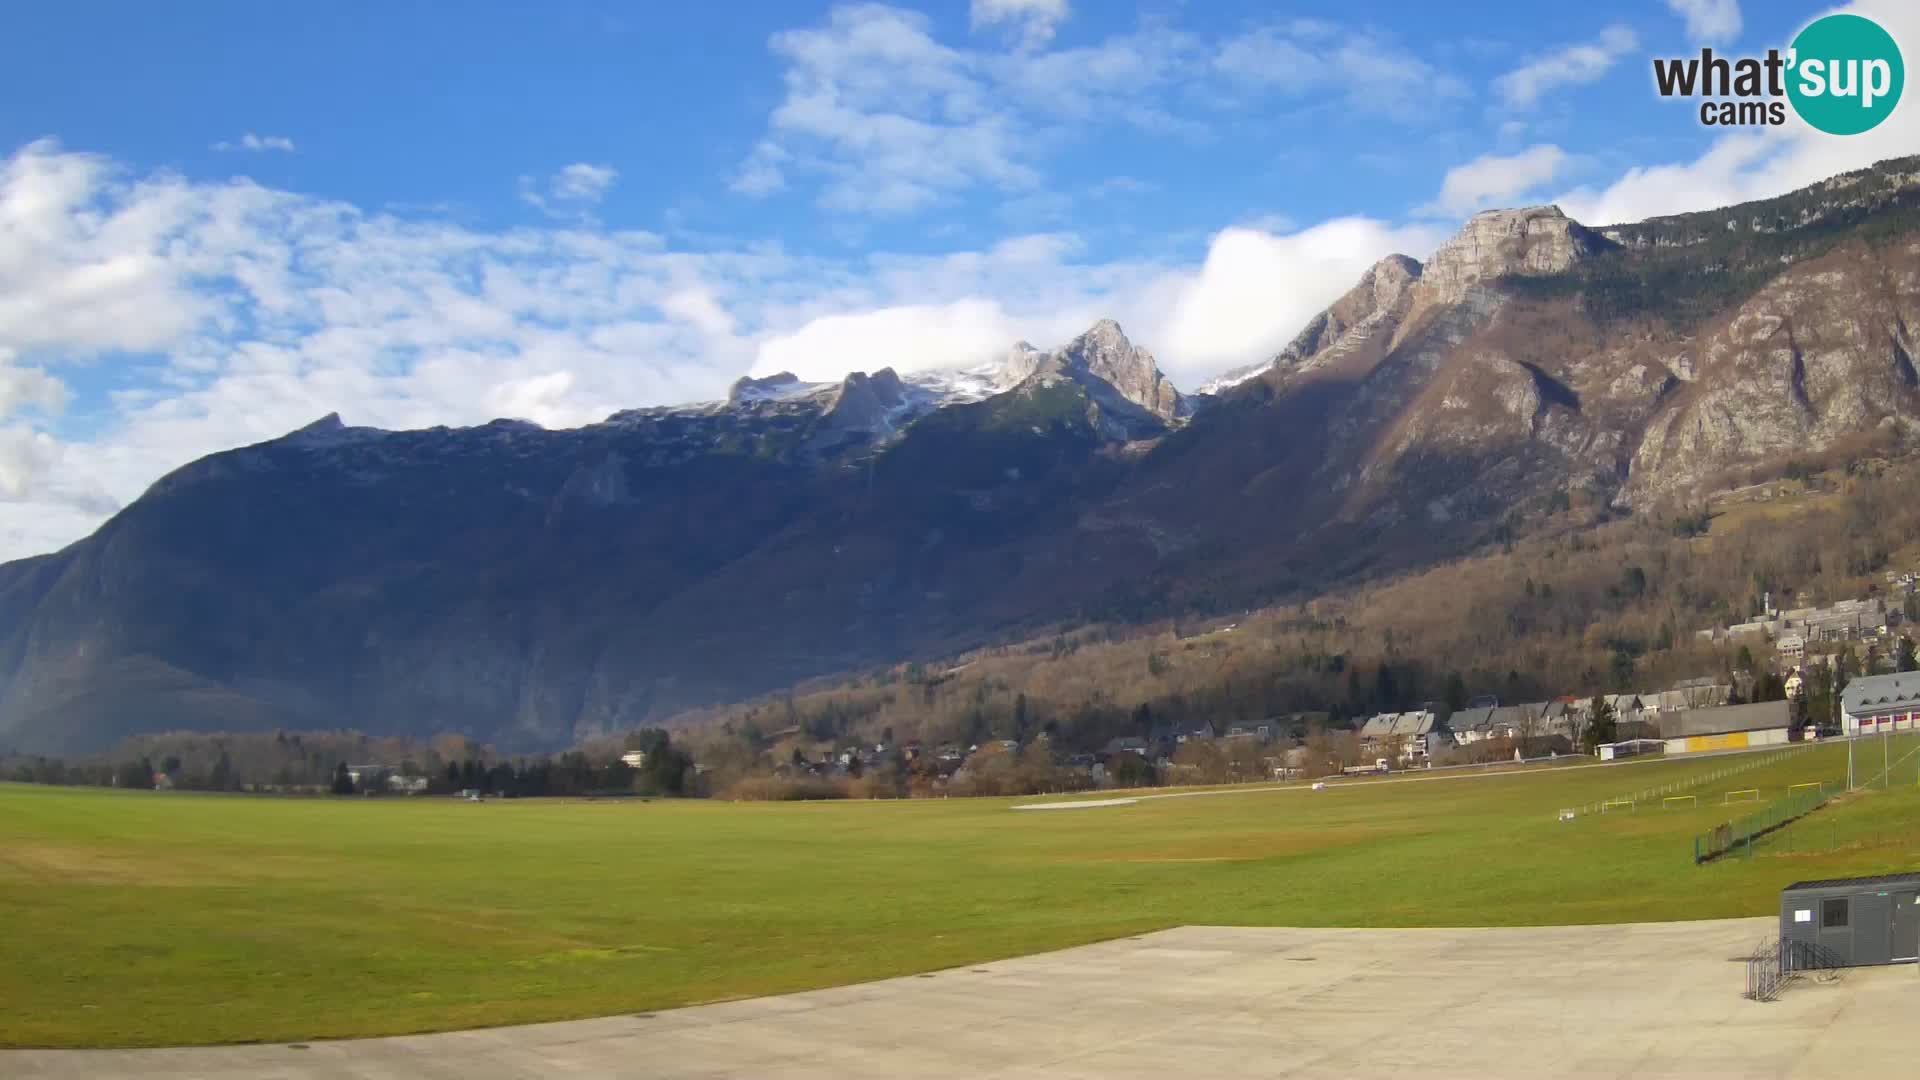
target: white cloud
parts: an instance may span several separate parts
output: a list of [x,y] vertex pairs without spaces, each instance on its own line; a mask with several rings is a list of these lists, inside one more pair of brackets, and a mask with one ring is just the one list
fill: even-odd
[[0,420],[5,420],[22,411],[36,411],[45,415],[59,414],[64,408],[69,398],[69,391],[62,381],[37,368],[23,368],[12,365],[9,350],[0,347]]
[[184,185],[164,175],[131,186],[121,181],[108,161],[92,155],[62,153],[56,143],[44,140],[29,145],[0,164],[0,349],[26,356],[52,346],[87,355],[106,350],[143,350],[171,341],[196,320],[209,314],[206,300],[191,293],[158,251],[161,239],[198,211],[181,197]]
[[761,140],[730,182],[731,190],[749,196],[764,196],[783,189],[786,185],[783,166],[790,156],[779,144],[770,140]]
[[1669,9],[1684,18],[1688,34],[1707,43],[1727,42],[1737,38],[1743,25],[1739,0],[1665,0]]
[[1348,106],[1373,113],[1408,114],[1466,94],[1465,83],[1381,36],[1367,31],[1350,31],[1316,20],[1296,20],[1287,23],[1262,26],[1220,43],[1212,58],[1213,69],[1240,86],[1264,88],[1294,97],[1319,92],[1337,92]]
[[521,200],[555,217],[584,215],[594,206],[600,203],[618,178],[618,172],[610,166],[585,163],[574,163],[565,166],[543,181],[530,177],[522,177],[519,184]]
[[28,494],[53,467],[60,456],[58,446],[51,436],[25,427],[0,428],[0,499],[17,500]]
[[1372,219],[1344,217],[1285,235],[1244,228],[1228,228],[1215,236],[1199,272],[1172,273],[1153,287],[1168,301],[1163,317],[1147,339],[1166,358],[1177,385],[1191,387],[1219,370],[1276,352],[1312,317],[1353,286],[1362,273],[1382,257],[1397,252],[1423,259],[1445,238],[1445,230],[1422,226],[1394,227]]
[[[1420,107],[1465,96],[1465,84],[1378,35],[1300,19],[1216,43],[1148,17],[1134,30],[1074,48],[1044,48],[1046,38],[1027,35],[1015,51],[953,47],[934,38],[934,23],[922,14],[875,4],[835,6],[823,25],[775,34],[769,48],[785,65],[785,97],[769,116],[767,132],[741,162],[729,185],[737,193],[757,197],[792,189],[811,190],[816,205],[840,213],[899,215],[951,203],[978,189],[993,190],[1008,199],[1032,204],[1048,161],[1115,128],[1190,141],[1208,138],[1222,119],[1256,115],[1277,97],[1411,118],[1432,115]],[[975,16],[994,26],[1020,13],[1025,28],[1055,25],[1045,18],[1066,5],[1000,0],[975,6]]]
[[907,370],[974,364],[1005,352],[1019,336],[1017,321],[997,302],[976,297],[939,304],[904,305],[814,319],[791,333],[775,337],[760,347],[753,371],[758,376],[787,370],[810,380],[836,379],[853,370],[873,371],[883,367]]
[[670,318],[690,326],[708,335],[719,338],[730,337],[736,333],[736,320],[723,307],[710,289],[696,286],[682,289],[667,295],[659,303],[658,308]]
[[1068,18],[1069,8],[1068,0],[972,0],[970,12],[974,29],[1010,23],[1019,30],[1023,47],[1029,49],[1038,48],[1051,40],[1058,25]]
[[562,168],[552,182],[552,196],[557,199],[585,202],[600,202],[619,174],[612,167],[585,163],[573,163]]
[[770,41],[773,51],[787,62],[786,98],[770,117],[771,135],[758,146],[732,185],[737,192],[762,193],[779,188],[796,167],[823,177],[819,204],[830,209],[884,214],[917,210],[952,192],[979,184],[1018,189],[1036,184],[1038,173],[1016,159],[1012,118],[989,107],[989,92],[972,57],[933,41],[925,16],[877,5],[835,7],[825,27],[781,32]]
[[786,369],[812,381],[836,378],[850,370],[891,366],[898,370],[973,364],[996,359],[1018,338],[1049,346],[1065,341],[1101,317],[1118,317],[1134,341],[1151,349],[1176,385],[1192,388],[1213,374],[1276,352],[1307,320],[1350,288],[1370,265],[1394,251],[1424,257],[1444,238],[1444,230],[1423,226],[1399,228],[1368,219],[1348,217],[1287,233],[1237,225],[1217,233],[1200,267],[1148,262],[1090,266],[1069,261],[1078,245],[1063,237],[1021,237],[986,251],[926,259],[896,259],[876,266],[876,281],[889,296],[937,297],[933,302],[874,305],[866,295],[855,299],[846,312],[810,319],[793,332],[773,336],[760,348],[753,371],[761,376]]
[[275,152],[294,153],[297,147],[290,137],[269,135],[264,136],[249,132],[242,136],[237,140],[223,140],[212,144],[211,149],[221,152],[236,151],[259,152]]
[[1113,36],[1092,45],[1017,56],[980,57],[976,62],[988,81],[992,98],[1013,108],[1016,130],[1024,133],[1024,148],[1036,156],[1042,150],[1064,144],[1103,124],[1115,124],[1154,134],[1190,137],[1203,133],[1206,125],[1200,118],[1175,116],[1167,102],[1192,88],[1195,73],[1204,71],[1205,49],[1195,36],[1166,25],[1151,24],[1135,32]]
[[1569,158],[1557,145],[1540,143],[1511,156],[1485,155],[1448,170],[1436,199],[1414,211],[1419,215],[1460,217],[1503,202],[1536,189],[1560,175]]
[[1623,25],[1613,25],[1605,29],[1596,41],[1566,47],[1523,66],[1498,78],[1493,85],[1507,106],[1518,108],[1531,108],[1545,94],[1560,87],[1588,83],[1603,77],[1621,57],[1639,48],[1638,36],[1632,29]]

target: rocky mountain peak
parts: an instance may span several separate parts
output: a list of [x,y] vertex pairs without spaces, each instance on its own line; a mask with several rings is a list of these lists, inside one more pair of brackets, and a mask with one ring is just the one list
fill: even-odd
[[1093,380],[1109,385],[1123,398],[1166,423],[1191,415],[1191,406],[1165,378],[1151,353],[1132,344],[1117,321],[1103,318],[1073,340],[1048,353],[1023,340],[1014,344],[1003,359],[996,381],[1002,387],[1012,387],[1037,376],[1047,380],[1064,379],[1084,383]]
[[730,405],[782,396],[800,385],[800,379],[790,371],[783,371],[772,375],[758,378],[743,376],[730,386],[727,400]]
[[1150,352],[1133,344],[1115,320],[1104,318],[1046,359],[1069,376],[1083,374],[1093,376],[1113,386],[1123,397],[1165,421],[1183,418],[1190,413],[1190,406],[1159,370],[1156,360]]
[[1473,216],[1458,233],[1438,249],[1421,271],[1422,291],[1436,302],[1457,303],[1474,284],[1508,275],[1539,275],[1563,272],[1575,262],[1614,246],[1604,236],[1567,217],[1557,205],[1486,211]]
[[314,435],[325,435],[339,432],[344,429],[344,423],[340,415],[336,410],[290,433],[291,437]]
[[1360,283],[1378,288],[1391,290],[1401,288],[1422,276],[1423,268],[1419,261],[1403,254],[1394,253],[1384,257],[1378,261],[1364,273]]
[[833,394],[827,416],[830,424],[842,429],[854,429],[880,434],[892,430],[892,418],[907,402],[908,388],[891,367],[881,369],[870,375],[859,371],[848,375]]
[[893,368],[886,367],[877,370],[870,375],[864,372],[856,371],[849,374],[842,382],[841,389],[842,394],[854,389],[882,396],[896,397],[902,392],[903,382]]
[[1041,366],[1048,354],[1038,349],[1028,342],[1023,340],[1013,344],[1002,363],[998,382],[1010,386],[1018,383],[1033,375]]
[[274,441],[280,444],[314,448],[321,448],[381,437],[388,433],[381,429],[369,427],[348,427],[337,412],[332,412]]
[[1422,264],[1406,255],[1395,254],[1384,257],[1363,273],[1357,284],[1328,308],[1312,318],[1280,352],[1268,358],[1229,371],[1199,387],[1202,394],[1218,394],[1272,371],[1297,373],[1337,358],[1368,335],[1383,328],[1390,337],[1398,315],[1404,312],[1409,293],[1422,277]]

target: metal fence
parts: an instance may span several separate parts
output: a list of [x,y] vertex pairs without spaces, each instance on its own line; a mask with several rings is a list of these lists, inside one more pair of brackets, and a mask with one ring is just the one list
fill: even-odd
[[1763,752],[1748,751],[1739,753],[1736,760],[1705,773],[1687,775],[1669,782],[1644,788],[1637,791],[1572,807],[1561,808],[1560,816],[1563,821],[1591,814],[1617,812],[1637,808],[1638,803],[1659,799],[1779,762],[1802,749],[1804,745]]
[[1774,803],[1757,812],[1717,826],[1705,833],[1696,835],[1693,842],[1693,855],[1696,866],[1733,853],[1741,853],[1751,859],[1757,839],[1818,809],[1834,797],[1823,784],[1818,788],[1805,790]]

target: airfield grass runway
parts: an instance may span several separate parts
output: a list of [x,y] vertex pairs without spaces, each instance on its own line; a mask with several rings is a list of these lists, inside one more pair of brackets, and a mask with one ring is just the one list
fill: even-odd
[[[1558,809],[1724,769],[1727,758],[1521,772],[1464,781],[1257,790],[1058,813],[1009,813],[1013,800],[784,804],[607,801],[306,800],[0,787],[0,1047],[89,1047],[297,1041],[428,1032],[644,1012],[957,968],[1181,926],[1404,927],[1544,926],[1766,915],[1791,880],[1920,868],[1920,794],[1909,755],[1885,789],[1857,793],[1791,827],[1801,843],[1699,868],[1690,860],[1692,834],[1756,806],[1721,806],[1724,790],[1755,788],[1775,800],[1793,783],[1844,777],[1845,746],[1827,744],[1698,788],[1698,806],[1558,820]],[[1878,766],[1877,745],[1861,744],[1861,775]]]

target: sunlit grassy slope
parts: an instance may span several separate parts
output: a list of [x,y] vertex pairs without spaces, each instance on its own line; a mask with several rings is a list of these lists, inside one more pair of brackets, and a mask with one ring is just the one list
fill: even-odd
[[[1912,757],[1895,770],[1891,790],[1854,795],[1795,826],[1807,840],[1701,868],[1691,864],[1691,835],[1746,809],[1719,805],[1725,789],[1758,787],[1773,799],[1791,782],[1844,777],[1845,748],[1828,745],[1699,789],[1699,806],[1557,821],[1557,809],[1724,767],[1725,759],[1552,770],[1468,779],[1229,792],[1078,811],[1013,813],[1007,800],[805,804],[292,800],[0,787],[0,1045],[139,1045],[356,1036],[611,1014],[842,983],[983,961],[1182,924],[1410,926],[1600,922],[1768,914],[1780,886],[1796,879],[1920,867],[1913,840],[1920,807]],[[1862,747],[1861,776],[1878,769],[1878,746]]]

